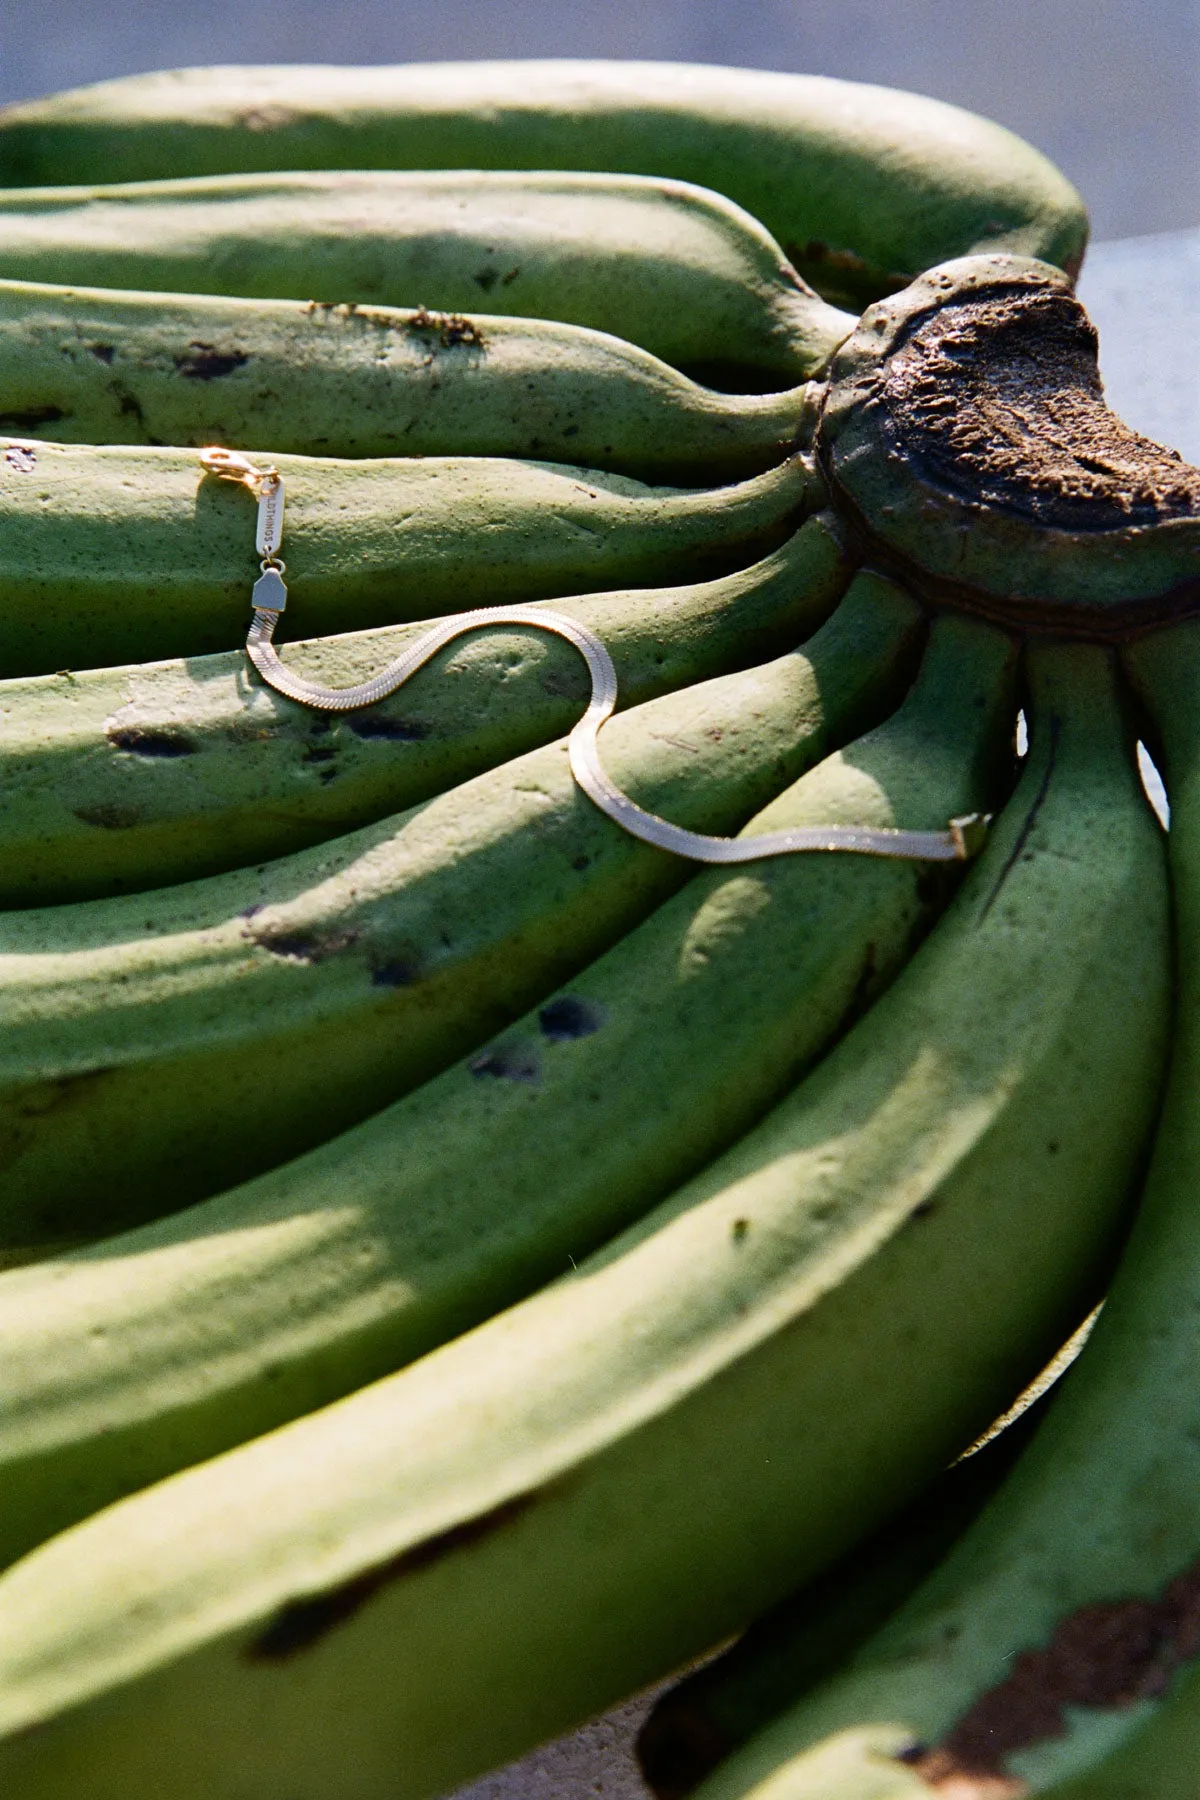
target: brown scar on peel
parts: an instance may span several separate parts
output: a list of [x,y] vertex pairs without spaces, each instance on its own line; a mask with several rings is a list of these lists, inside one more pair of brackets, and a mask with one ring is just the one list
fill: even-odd
[[1003,1681],[982,1693],[937,1746],[917,1745],[897,1758],[915,1771],[942,1800],[1017,1800],[1029,1791],[1027,1784],[1007,1774],[1004,1765],[1008,1755],[1068,1735],[1067,1708],[1112,1710],[1163,1697],[1178,1669],[1200,1654],[1200,1565],[1198,1561],[1169,1583],[1159,1599],[1128,1598],[1085,1605],[1061,1621],[1046,1646],[1020,1653]]
[[315,1646],[326,1634],[352,1619],[364,1605],[388,1584],[431,1567],[446,1556],[480,1541],[511,1523],[533,1504],[537,1496],[530,1494],[518,1497],[432,1537],[345,1582],[314,1595],[288,1602],[267,1626],[242,1652],[247,1661],[284,1661]]
[[442,348],[452,348],[460,345],[482,347],[485,341],[482,332],[477,324],[462,314],[434,312],[422,306],[409,319],[408,328],[413,331],[435,335]]

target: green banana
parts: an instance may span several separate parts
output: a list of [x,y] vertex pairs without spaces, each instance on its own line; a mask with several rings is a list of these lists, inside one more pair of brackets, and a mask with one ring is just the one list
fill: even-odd
[[[590,960],[687,879],[694,865],[631,837],[579,791],[562,741],[504,764],[411,811],[275,862],[157,891],[3,916],[0,924],[0,1241],[19,1250],[65,1236],[96,1235],[216,1191],[322,1141],[453,1061]],[[621,788],[650,809],[693,829],[728,831],[900,697],[922,616],[914,603],[884,580],[862,575],[806,649],[623,712],[604,729],[604,762]]]
[[379,68],[302,67],[201,68],[120,79],[9,107],[0,114],[0,180],[10,184],[81,182],[101,167],[118,180],[323,167],[591,169],[665,175],[715,188],[761,219],[815,286],[860,307],[934,263],[981,248],[1006,248],[1078,271],[1088,231],[1079,195],[1048,161],[1006,130],[951,106],[891,90],[818,77],[666,63],[561,60],[427,64]]
[[[162,885],[282,855],[409,806],[569,730],[587,698],[587,673],[576,651],[559,637],[510,625],[480,631],[446,650],[388,700],[348,715],[330,717],[289,701],[249,676],[243,652],[0,683],[0,903],[27,907]],[[830,514],[812,517],[778,552],[736,574],[691,586],[582,596],[550,604],[600,634],[616,663],[620,705],[629,706],[778,653],[819,626],[848,582],[847,556]],[[428,627],[421,623],[287,646],[287,665],[318,684],[341,686],[376,673]]]
[[1044,1393],[973,1454],[959,1459],[878,1531],[754,1623],[725,1653],[684,1678],[657,1701],[638,1734],[636,1749],[640,1771],[657,1800],[686,1800],[710,1772],[817,1681],[849,1659],[936,1567],[994,1494],[1028,1443],[1048,1406]]
[[805,389],[732,396],[702,387],[637,347],[594,331],[553,321],[356,306],[80,289],[0,281],[0,429],[59,442],[206,445],[347,457],[441,454],[538,457],[654,479],[712,484],[757,472],[791,454],[809,424]]
[[[0,1280],[0,1362],[7,1374],[0,1414],[0,1564],[120,1495],[359,1387],[493,1313],[588,1253],[746,1131],[896,972],[945,894],[921,863],[816,854],[700,874],[615,947],[501,1037],[364,1125],[230,1194],[149,1229]],[[833,821],[927,829],[990,799],[1011,732],[1011,642],[998,633],[981,646],[978,627],[950,618],[936,625],[914,689],[891,719],[811,771],[746,828],[755,832]]]
[[[828,1561],[931,1475],[1034,1371],[1095,1291],[1157,1103],[1168,982],[1161,838],[1136,786],[1104,652],[1076,647],[1035,652],[1036,735],[1030,765],[984,856],[909,967],[809,1078],[744,1141],[576,1272],[378,1385],[112,1507],[37,1550],[0,1578],[0,1776],[21,1799],[158,1800],[285,1793],[293,1800],[416,1800],[516,1751],[684,1660]],[[1045,731],[1048,693],[1062,726]]]
[[1194,700],[1200,669],[1200,629],[1193,623],[1148,637],[1124,653],[1157,733],[1171,798],[1170,850],[1179,963],[1179,998],[1169,1088],[1137,1221],[1095,1330],[1032,1445],[994,1502],[938,1572],[840,1677],[804,1700],[699,1791],[708,1800],[754,1795],[755,1800],[915,1800],[942,1791],[1002,1798],[1045,1793],[1071,1800],[1188,1800],[1195,1791],[1195,1675],[1180,1677],[1196,1656],[1195,1601],[1200,1515],[1196,1499],[1196,1313],[1200,1259],[1194,1176],[1200,1144],[1197,987],[1200,940],[1200,737]]
[[[474,457],[355,461],[281,456],[275,460],[287,486],[288,629],[311,636],[488,604],[544,598],[627,583],[640,585],[717,576],[782,543],[817,495],[811,467],[800,457],[734,487],[697,491],[646,487],[627,478],[566,466]],[[255,568],[255,510],[245,490],[205,475],[195,454],[176,449],[25,444],[0,438],[0,658],[7,676],[233,649],[246,635]]]
[[856,322],[808,289],[759,222],[716,192],[653,177],[581,173],[334,171],[201,178],[181,181],[0,191],[0,273],[24,280],[335,303],[377,303],[469,313],[482,301],[494,313],[554,319],[615,334],[673,364],[725,374],[737,386],[756,370],[762,384],[790,385],[816,373]]

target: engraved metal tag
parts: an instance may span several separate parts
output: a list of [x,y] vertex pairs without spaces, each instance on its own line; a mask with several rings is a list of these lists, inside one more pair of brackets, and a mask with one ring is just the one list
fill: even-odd
[[278,571],[274,569],[267,569],[255,583],[252,590],[252,605],[254,609],[282,613],[286,606],[287,592],[286,586]]
[[261,491],[258,504],[256,536],[256,547],[259,556],[272,557],[276,555],[283,539],[284,487],[282,479],[276,476],[272,481],[264,485]]

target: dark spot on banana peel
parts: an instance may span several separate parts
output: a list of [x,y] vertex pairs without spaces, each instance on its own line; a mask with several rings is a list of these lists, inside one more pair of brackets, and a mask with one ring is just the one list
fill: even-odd
[[119,387],[113,387],[114,396],[118,401],[118,409],[121,416],[134,418],[143,437],[147,435],[147,426],[143,409],[136,396]]
[[416,983],[420,977],[421,972],[419,964],[414,959],[396,958],[385,962],[372,964],[370,972],[372,985],[396,988],[408,987]]
[[[1028,1792],[1027,1784],[1018,1779],[1004,1776],[965,1774],[961,1772],[954,1772],[930,1781],[932,1791],[942,1796],[942,1800],[1021,1800]],[[908,1750],[900,1752],[895,1759],[923,1775],[925,1762],[930,1753],[926,1745],[914,1744]]]
[[62,408],[52,405],[18,411],[13,411],[0,414],[0,430],[22,432],[27,431],[35,433],[44,425],[57,422],[69,416]]
[[1111,1710],[1163,1697],[1179,1669],[1200,1655],[1200,1562],[1196,1562],[1169,1583],[1158,1599],[1127,1598],[1090,1604],[1063,1618],[1046,1646],[1019,1654],[1004,1680],[982,1694],[937,1746],[916,1746],[902,1757],[935,1791],[969,1800],[1024,1794],[1026,1787],[1008,1775],[1003,1764],[1010,1754],[1067,1735],[1067,1709]]
[[937,1203],[931,1199],[920,1202],[911,1212],[910,1219],[915,1221],[923,1220],[933,1216],[937,1209]]
[[432,735],[433,728],[425,722],[392,718],[382,714],[366,711],[360,714],[350,715],[347,720],[350,730],[361,739],[368,740],[377,739],[400,742],[419,742]]
[[115,353],[115,346],[104,343],[95,343],[88,346],[90,353],[96,358],[107,365],[112,363]]
[[733,1221],[730,1232],[731,1238],[736,1242],[744,1241],[750,1230],[750,1220],[743,1218],[738,1218]]
[[534,1503],[536,1496],[526,1494],[433,1537],[338,1586],[288,1603],[242,1653],[248,1661],[284,1661],[313,1647],[331,1631],[352,1619],[367,1602],[391,1583],[431,1567],[448,1555],[477,1543],[514,1521]]
[[537,1044],[515,1038],[503,1043],[490,1046],[479,1052],[468,1064],[469,1072],[476,1078],[486,1077],[535,1085],[539,1082],[541,1071],[540,1053]]
[[186,379],[207,381],[226,377],[246,365],[249,360],[248,354],[236,351],[221,351],[214,345],[194,339],[188,346],[187,350],[174,358],[176,371]]
[[563,1042],[583,1038],[600,1030],[607,1018],[606,1009],[597,1004],[575,996],[562,996],[550,1002],[538,1012],[538,1022],[543,1035],[551,1042]]
[[484,337],[478,325],[464,315],[456,313],[444,314],[422,307],[408,320],[408,329],[422,334],[435,336],[440,347],[447,349],[462,346],[483,347]]
[[115,749],[149,758],[162,759],[178,758],[196,753],[198,746],[182,731],[168,727],[149,729],[130,726],[113,728],[107,732],[108,741]]
[[354,945],[359,935],[355,930],[348,930],[324,932],[267,928],[261,931],[251,931],[250,935],[258,946],[270,953],[285,960],[311,965],[317,964]]
[[497,270],[485,269],[476,273],[473,278],[475,282],[485,293],[490,291],[495,285],[499,277]]
[[140,824],[145,816],[140,807],[110,803],[73,809],[73,815],[83,823],[106,831],[130,829]]

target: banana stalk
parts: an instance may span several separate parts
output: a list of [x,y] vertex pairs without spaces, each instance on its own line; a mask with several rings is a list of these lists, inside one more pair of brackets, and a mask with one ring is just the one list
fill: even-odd
[[417,306],[468,314],[482,302],[493,313],[556,320],[611,333],[685,369],[733,370],[735,386],[756,370],[762,385],[789,386],[818,372],[856,322],[808,289],[758,221],[717,192],[647,176],[439,171],[313,171],[104,186],[0,191],[0,274],[22,280],[309,301]]
[[717,189],[762,220],[813,284],[855,310],[937,262],[980,248],[1005,248],[1078,270],[1088,232],[1082,199],[1053,165],[1012,133],[957,108],[897,91],[820,77],[668,63],[557,60],[426,64],[378,68],[216,67],[134,76],[12,106],[0,113],[0,179],[16,185],[90,181],[99,168],[116,180],[310,168],[583,169],[665,175]]
[[[621,476],[557,465],[471,457],[352,461],[282,456],[275,459],[287,490],[288,627],[299,635],[316,635],[492,604],[607,588],[716,577],[781,544],[815,497],[812,469],[800,457],[737,486],[703,491],[651,488]],[[245,637],[254,575],[254,509],[244,489],[205,475],[195,454],[175,449],[33,444],[0,439],[0,659],[9,677],[232,649]]]
[[[1037,653],[1038,734],[1028,770],[985,855],[907,970],[801,1086],[739,1145],[576,1272],[378,1385],[121,1503],[37,1550],[0,1580],[0,1774],[23,1800],[51,1800],[86,1786],[90,1800],[157,1800],[167,1768],[174,1792],[220,1800],[257,1790],[308,1800],[411,1800],[438,1792],[677,1665],[835,1557],[928,1478],[1010,1398],[1075,1323],[1101,1277],[1157,1106],[1167,998],[1166,893],[1160,836],[1136,786],[1104,652],[1075,648]],[[1049,684],[1060,729],[1045,730]]]
[[[155,886],[277,857],[418,803],[569,730],[587,699],[587,674],[576,650],[555,635],[509,625],[474,632],[437,656],[389,699],[347,715],[322,715],[282,697],[249,673],[244,652],[0,682],[0,903],[34,907]],[[619,704],[627,707],[779,653],[820,626],[849,580],[848,558],[830,514],[811,519],[773,555],[728,577],[679,587],[620,591],[550,603],[601,635],[617,668]],[[375,674],[429,628],[427,622],[287,645],[286,666],[317,685],[343,686]]]
[[[562,741],[509,762],[405,814],[275,862],[162,890],[3,916],[0,922],[0,1234],[18,1252],[57,1237],[95,1236],[220,1189],[299,1153],[375,1110],[476,1046],[620,937],[687,879],[695,865],[632,837],[579,791]],[[902,694],[923,619],[914,601],[880,578],[862,575],[808,647],[747,671],[715,678],[618,715],[603,731],[605,765],[622,790],[653,811],[694,830],[733,830],[832,748],[876,721]]]

